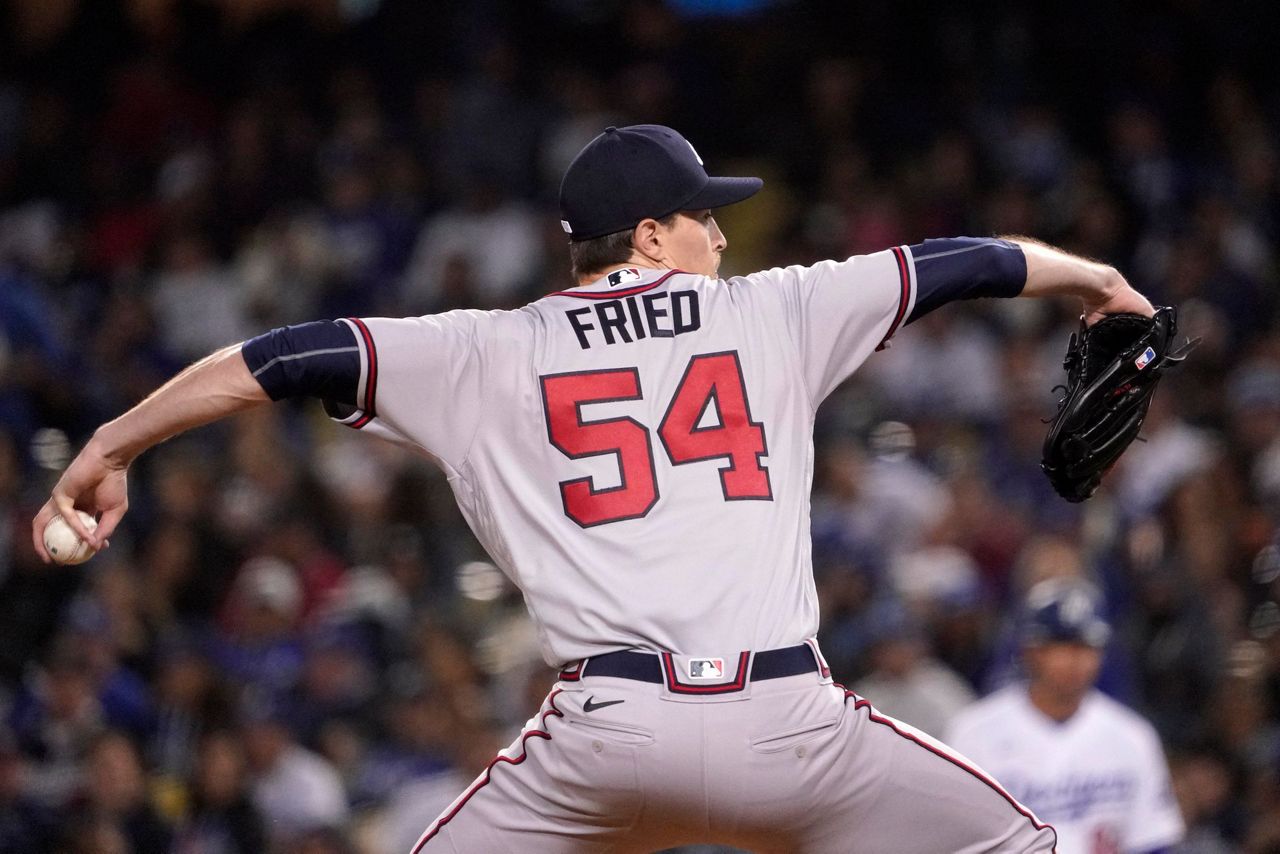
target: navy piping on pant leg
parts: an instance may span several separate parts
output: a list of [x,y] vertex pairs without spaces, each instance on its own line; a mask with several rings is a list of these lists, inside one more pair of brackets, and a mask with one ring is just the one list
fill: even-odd
[[564,689],[555,689],[548,697],[550,708],[541,715],[540,729],[531,729],[521,736],[521,754],[515,759],[500,754],[490,762],[481,776],[466,791],[456,806],[445,815],[433,822],[413,848],[410,854],[418,854],[431,839],[456,816],[471,798],[490,781],[494,768],[500,763],[506,763],[513,766],[519,766],[528,756],[526,745],[530,738],[538,737],[550,741],[552,737],[547,728],[546,721],[549,716],[563,717],[563,713],[555,706],[555,697]]
[[1021,815],[1028,819],[1037,831],[1050,830],[1054,835],[1053,852],[1057,851],[1057,832],[1051,825],[1042,822],[1029,810],[1020,803],[994,780],[956,756],[950,754],[898,728],[891,719],[879,715],[869,701],[860,697],[843,686],[837,686],[844,690],[846,703],[851,697],[855,700],[854,709],[868,709],[868,719],[875,723],[885,726],[901,737],[925,749],[968,773],[993,790],[1005,800]]

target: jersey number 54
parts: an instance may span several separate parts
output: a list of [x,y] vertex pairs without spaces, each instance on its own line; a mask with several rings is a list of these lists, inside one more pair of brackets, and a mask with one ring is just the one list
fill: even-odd
[[[546,375],[540,378],[549,439],[552,445],[572,460],[613,453],[619,462],[620,485],[597,490],[589,476],[559,483],[565,514],[582,528],[643,517],[658,503],[659,495],[650,429],[631,417],[583,421],[583,405],[643,399],[638,369],[618,368],[604,370]],[[725,500],[773,500],[768,470],[759,460],[768,453],[763,423],[752,421],[738,352],[729,351],[691,356],[658,429],[660,441],[672,466],[724,458],[729,464],[718,469]],[[713,401],[718,418],[710,425],[701,426]]]

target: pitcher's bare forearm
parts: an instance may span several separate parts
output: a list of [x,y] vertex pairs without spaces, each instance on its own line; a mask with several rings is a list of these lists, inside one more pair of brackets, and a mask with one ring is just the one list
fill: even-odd
[[1091,323],[1108,313],[1131,312],[1149,316],[1154,315],[1154,309],[1148,300],[1130,286],[1124,276],[1113,267],[1068,253],[1027,237],[1009,236],[1001,238],[1016,244],[1022,249],[1026,260],[1026,283],[1020,295],[1031,297],[1056,296],[1075,296],[1082,300],[1087,322]]
[[186,368],[126,413],[98,428],[89,444],[109,465],[124,467],[145,450],[177,434],[270,401],[262,387],[249,371],[241,354],[241,343],[215,352]]
[[1092,324],[1106,314],[1128,312],[1151,316],[1155,310],[1144,297],[1129,286],[1123,275],[1111,266],[1080,257],[1028,237],[1006,236],[998,238],[963,237],[932,239],[907,247],[914,265],[914,299],[905,323],[911,323],[943,305],[958,300],[986,297],[1074,297],[1080,299],[1086,322]]
[[[270,401],[268,395],[249,371],[238,344],[216,352],[185,369],[123,415],[100,427],[63,473],[48,500],[32,521],[32,539],[35,552],[46,562],[52,560],[44,547],[42,531],[55,516],[61,516],[73,530],[96,550],[104,546],[128,508],[127,471],[131,462],[142,452],[176,434]],[[80,509],[100,516],[97,529],[90,533],[73,510]]]
[[[355,334],[362,321],[320,321],[277,329],[218,351],[188,367],[123,415],[101,426],[60,477],[48,500],[32,522],[34,551],[47,562],[51,559],[42,542],[42,531],[54,516],[62,516],[74,531],[96,549],[103,546],[128,508],[127,471],[133,460],[144,451],[181,432],[275,400],[308,395],[351,406],[357,405],[357,391],[362,388],[362,362]],[[81,523],[74,509],[99,515],[97,530],[89,533]],[[373,391],[369,386],[367,403],[372,411]]]

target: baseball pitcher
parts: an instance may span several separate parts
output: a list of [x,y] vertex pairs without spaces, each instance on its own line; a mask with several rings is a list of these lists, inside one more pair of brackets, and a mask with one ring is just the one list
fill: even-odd
[[[815,411],[824,398],[903,326],[954,299],[1065,295],[1080,299],[1089,324],[1115,311],[1151,316],[1154,308],[1114,270],[1025,239],[941,239],[860,256],[721,279],[716,274],[726,242],[712,211],[757,193],[759,178],[710,178],[692,145],[669,127],[642,125],[608,129],[584,148],[565,173],[559,201],[577,283],[514,311],[462,311],[405,319],[339,319],[276,330],[214,354],[188,368],[135,408],[99,429],[62,477],[32,525],[38,552],[45,523],[60,513],[96,548],[110,536],[126,509],[126,472],[136,455],[175,433],[274,399],[314,395],[343,423],[428,454],[446,473],[464,516],[494,559],[522,591],[549,663],[561,670],[560,680],[523,732],[424,833],[412,852],[643,852],[702,840],[776,852],[1025,852],[1053,850],[1055,832],[974,763],[833,683],[815,641],[819,618],[810,561],[809,507]],[[82,530],[73,507],[101,515],[97,531]]]

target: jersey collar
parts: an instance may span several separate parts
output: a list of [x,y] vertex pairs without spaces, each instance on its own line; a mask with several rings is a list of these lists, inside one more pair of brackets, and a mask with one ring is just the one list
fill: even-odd
[[555,292],[550,295],[591,299],[606,299],[619,298],[645,292],[653,289],[672,276],[686,271],[664,268],[660,269],[650,268],[627,267],[614,270],[589,284]]

